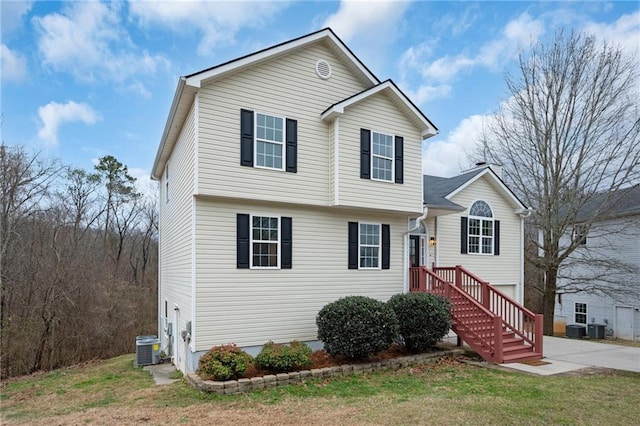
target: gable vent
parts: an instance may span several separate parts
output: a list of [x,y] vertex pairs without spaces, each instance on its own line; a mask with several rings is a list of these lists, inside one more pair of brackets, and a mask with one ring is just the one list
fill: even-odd
[[332,71],[330,64],[327,61],[323,60],[318,60],[316,63],[315,69],[318,76],[322,79],[328,79],[331,77]]

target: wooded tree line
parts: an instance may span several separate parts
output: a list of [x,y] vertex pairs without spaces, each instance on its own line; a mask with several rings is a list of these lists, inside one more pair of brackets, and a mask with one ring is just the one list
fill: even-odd
[[112,156],[101,157],[93,170],[72,168],[21,148],[1,144],[0,149],[0,302],[1,349],[0,372],[2,377],[21,375],[40,370],[48,370],[96,358],[104,358],[135,351],[135,336],[142,334],[152,334],[156,331],[157,283],[157,217],[156,200],[137,191],[134,178],[129,175],[128,168]]

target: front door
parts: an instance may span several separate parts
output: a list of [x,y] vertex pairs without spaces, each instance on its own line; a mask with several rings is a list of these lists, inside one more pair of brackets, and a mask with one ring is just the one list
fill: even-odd
[[421,265],[421,248],[420,246],[421,236],[417,235],[410,235],[409,238],[410,238],[409,257],[411,267],[417,267]]

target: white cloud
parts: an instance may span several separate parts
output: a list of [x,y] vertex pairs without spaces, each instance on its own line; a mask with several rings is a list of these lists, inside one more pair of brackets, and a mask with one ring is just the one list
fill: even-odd
[[64,104],[53,102],[38,108],[38,113],[39,117],[42,122],[42,126],[38,132],[38,136],[46,145],[58,145],[58,132],[59,126],[65,123],[76,122],[82,122],[86,124],[94,124],[101,119],[98,113],[86,104],[70,101]]
[[33,23],[38,35],[38,49],[44,60],[45,64],[57,71],[67,71],[80,80],[90,82],[101,79],[120,83],[137,74],[145,75],[154,74],[158,69],[168,66],[169,60],[159,55],[151,55],[146,51],[138,49],[132,42],[120,22],[120,3],[82,2],[74,2],[65,6],[61,13],[52,13],[43,17],[33,17]]
[[131,2],[129,6],[131,15],[135,18],[144,26],[162,25],[176,32],[181,32],[197,30],[202,33],[202,38],[198,46],[197,50],[200,55],[207,55],[213,52],[217,44],[233,42],[235,34],[244,27],[262,27],[279,11],[287,6],[287,2],[252,2],[246,1],[232,2],[210,1],[205,2],[185,1],[145,1],[143,2]]
[[384,69],[389,66],[389,59],[385,51],[404,30],[403,16],[410,4],[408,1],[372,1],[342,0],[337,12],[327,17],[322,26],[331,28],[358,56],[372,71]]
[[23,17],[31,10],[33,3],[32,1],[2,1],[1,6],[1,23],[0,27],[3,38],[21,27],[23,23]]
[[0,56],[2,79],[4,81],[17,81],[21,80],[26,76],[27,70],[25,58],[9,49],[5,44],[2,44],[0,48]]
[[427,140],[426,146],[423,150],[423,172],[426,174],[445,177],[450,177],[459,174],[461,170],[466,169],[469,164],[469,160],[468,156],[474,149],[480,140],[483,130],[484,124],[488,117],[481,115],[473,115],[462,120],[456,128],[449,132],[445,139]]
[[480,47],[476,55],[460,54],[447,55],[430,61],[434,46],[438,43],[436,39],[411,47],[404,52],[399,63],[402,85],[408,87],[408,75],[411,71],[420,75],[421,81],[415,90],[407,89],[407,93],[412,93],[416,102],[420,104],[450,95],[452,90],[451,82],[462,72],[480,66],[492,69],[498,69],[508,61],[516,57],[520,49],[528,46],[530,42],[537,40],[544,31],[544,23],[539,19],[533,19],[527,13],[523,13],[515,19],[508,22],[503,29],[501,37],[487,42]]
[[139,168],[129,168],[128,171],[130,176],[134,177],[136,180],[135,184],[138,192],[142,193],[146,197],[152,199],[157,196],[158,188],[157,182],[151,180],[151,175],[150,171],[145,169]]
[[640,59],[640,11],[631,14],[623,15],[617,20],[611,23],[605,23],[589,22],[585,24],[583,29],[586,33],[594,35],[600,40],[610,42],[619,46],[627,55],[636,55]]

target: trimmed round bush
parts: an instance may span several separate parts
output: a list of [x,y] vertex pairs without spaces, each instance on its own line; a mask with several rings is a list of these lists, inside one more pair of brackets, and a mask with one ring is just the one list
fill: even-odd
[[418,352],[432,347],[447,334],[451,326],[450,301],[440,296],[427,293],[408,293],[406,294],[397,294],[391,297],[387,303],[393,310],[399,322],[400,333],[407,349],[412,352]]
[[365,359],[387,348],[398,338],[399,323],[392,309],[384,303],[372,298],[361,296],[348,296],[326,305],[320,310],[316,318],[316,323],[318,327],[318,339],[323,342],[325,350],[332,356],[342,356],[353,359]]
[[270,341],[264,345],[260,353],[256,356],[255,361],[257,367],[278,373],[298,370],[312,365],[311,355],[313,350],[304,343],[297,341],[292,341],[289,345],[281,344],[276,344]]
[[232,379],[236,379],[244,374],[253,361],[252,357],[234,344],[223,345],[212,347],[209,351],[200,357],[199,362],[198,375],[205,380],[218,380],[222,381]]

